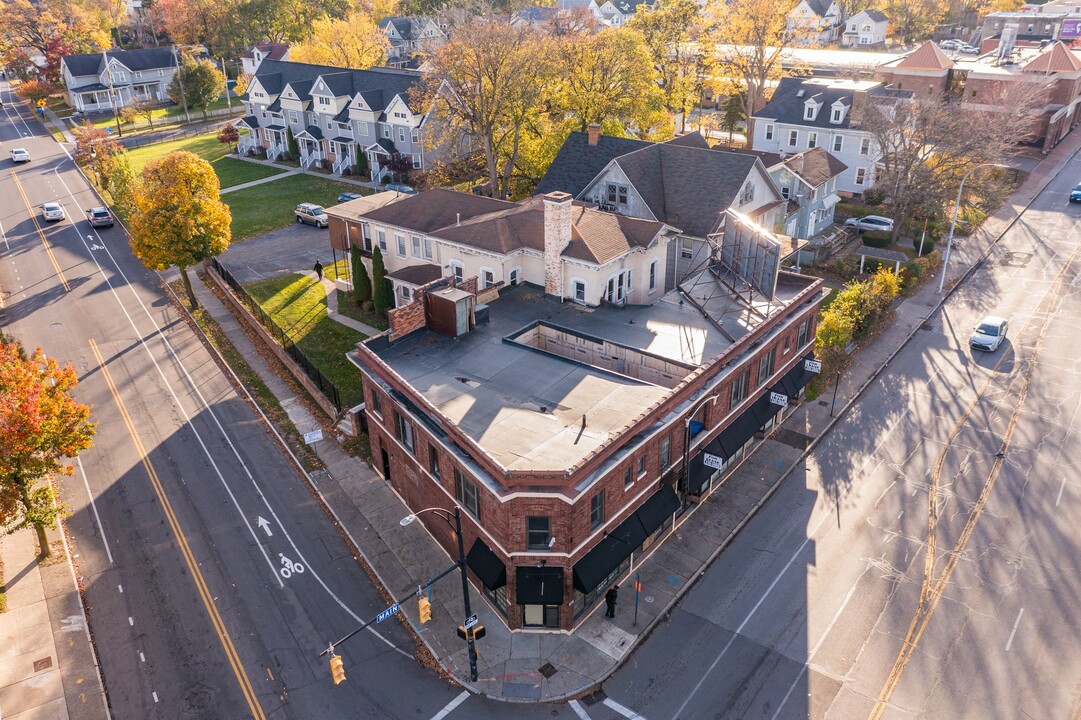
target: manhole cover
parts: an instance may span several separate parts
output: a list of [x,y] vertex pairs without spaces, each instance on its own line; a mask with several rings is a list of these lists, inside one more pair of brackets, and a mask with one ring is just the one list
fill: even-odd
[[829,405],[829,402],[824,400],[817,401],[819,405],[824,407]]
[[547,679],[549,679],[559,671],[550,663],[546,663],[537,670],[542,675]]
[[601,702],[607,698],[605,692],[600,687],[598,689],[582,697],[579,701],[584,705],[589,707]]
[[33,664],[34,672],[40,672],[47,669],[52,667],[52,660],[51,656],[37,660]]

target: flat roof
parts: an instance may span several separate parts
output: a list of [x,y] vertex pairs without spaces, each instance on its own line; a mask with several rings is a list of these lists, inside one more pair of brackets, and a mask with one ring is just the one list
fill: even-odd
[[[782,272],[777,299],[770,308],[757,302],[759,314],[722,282],[699,281],[694,288],[699,298],[690,303],[679,291],[669,292],[651,306],[587,307],[546,297],[542,289],[528,284],[505,289],[488,307],[488,322],[455,339],[424,328],[388,345],[383,335],[364,342],[373,353],[501,465],[511,471],[562,471],[579,463],[599,447],[624,434],[636,417],[671,394],[672,389],[531,347],[511,339],[540,324],[595,341],[601,340],[686,367],[688,372],[732,347],[739,339],[785,305],[816,279]],[[695,305],[730,313],[723,317],[723,331]]]

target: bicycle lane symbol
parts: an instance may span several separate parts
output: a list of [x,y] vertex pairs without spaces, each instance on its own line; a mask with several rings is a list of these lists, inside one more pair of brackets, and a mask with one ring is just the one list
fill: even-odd
[[279,553],[280,562],[282,566],[279,571],[281,575],[284,579],[289,579],[294,573],[299,575],[303,573],[305,569],[303,565],[293,561],[282,553]]

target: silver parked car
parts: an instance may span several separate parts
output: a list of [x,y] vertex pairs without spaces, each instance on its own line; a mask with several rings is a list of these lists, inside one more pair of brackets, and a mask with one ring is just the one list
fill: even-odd
[[997,316],[986,316],[974,329],[970,341],[970,346],[974,349],[990,352],[997,350],[1006,338],[1008,327],[1008,320]]
[[873,215],[869,215],[858,218],[850,218],[845,221],[844,225],[850,227],[855,227],[859,232],[874,230],[892,232],[894,228],[894,220],[881,216]]
[[295,210],[296,222],[313,225],[319,228],[327,228],[329,220],[324,210],[321,206],[310,203],[301,203],[296,206]]

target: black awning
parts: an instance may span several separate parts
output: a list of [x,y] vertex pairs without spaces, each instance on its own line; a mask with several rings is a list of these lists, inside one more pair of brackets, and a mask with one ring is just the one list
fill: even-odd
[[641,545],[647,536],[637,515],[632,514],[609,533],[573,567],[573,585],[579,592],[587,593],[593,590]]
[[563,568],[531,567],[516,567],[516,604],[551,605],[562,605],[564,600],[563,579],[564,573]]
[[496,590],[506,585],[507,578],[505,565],[481,539],[477,537],[467,555],[467,563],[488,590]]
[[814,360],[814,353],[809,353],[797,363],[797,364],[784,375],[772,389],[775,392],[782,392],[791,398],[797,398],[804,387],[818,374],[805,369],[805,362],[809,360]]
[[680,505],[680,501],[670,486],[665,485],[656,493],[649,498],[636,512],[640,522],[647,536],[653,533],[669,519]]
[[751,406],[745,414],[749,413],[753,415],[757,423],[757,429],[760,429],[773,419],[782,408],[778,405],[773,404],[770,399],[770,391],[765,391]]
[[724,456],[726,460],[734,456],[758,430],[761,426],[752,411],[748,409],[738,417],[723,430],[718,437]]
[[688,491],[692,494],[698,494],[717,469],[704,464],[702,456],[706,453],[720,457],[725,457],[718,437],[711,441],[698,453],[693,457],[690,463],[690,473]]

